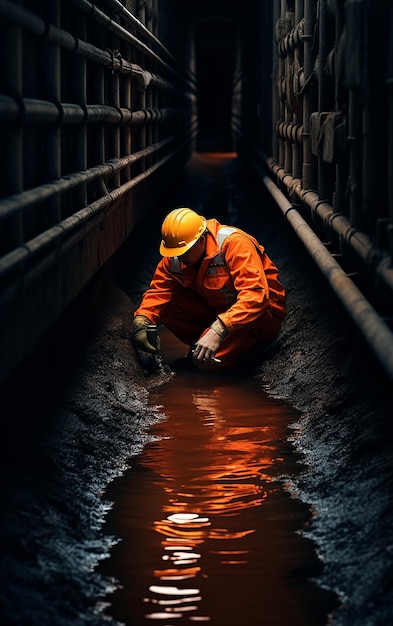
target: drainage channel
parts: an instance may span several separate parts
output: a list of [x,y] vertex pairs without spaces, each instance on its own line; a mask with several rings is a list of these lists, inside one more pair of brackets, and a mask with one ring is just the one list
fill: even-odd
[[122,540],[113,548],[111,558],[102,565],[103,574],[116,577],[120,586],[109,598],[106,613],[127,625],[140,626],[156,623],[165,626],[205,622],[215,626],[234,626],[243,623],[249,626],[321,626],[326,623],[333,598],[311,581],[320,566],[312,544],[299,533],[311,516],[310,508],[293,495],[288,487],[288,481],[302,470],[301,462],[290,441],[290,425],[297,417],[296,411],[283,402],[265,394],[257,380],[247,373],[215,376],[184,369],[152,394],[151,401],[162,408],[167,418],[153,428],[154,439],[133,462],[131,470],[112,484],[105,495],[114,503],[105,529]]

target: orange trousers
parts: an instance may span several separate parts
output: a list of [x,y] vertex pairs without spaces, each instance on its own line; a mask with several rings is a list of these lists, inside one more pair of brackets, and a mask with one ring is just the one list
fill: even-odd
[[[207,330],[220,312],[212,308],[193,290],[183,288],[172,295],[171,301],[163,306],[160,312],[160,321],[181,341],[191,347]],[[221,366],[217,365],[217,369],[232,369],[246,361],[252,351],[259,345],[268,344],[276,338],[281,328],[282,320],[270,312],[270,310],[266,310],[258,319],[237,330],[232,331],[224,340],[216,354],[216,358],[221,360]]]

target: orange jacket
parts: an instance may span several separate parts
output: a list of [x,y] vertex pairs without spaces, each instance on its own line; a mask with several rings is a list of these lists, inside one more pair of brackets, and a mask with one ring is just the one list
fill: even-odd
[[[135,315],[144,315],[154,323],[160,320],[160,308],[166,303],[176,296],[176,291],[185,287],[196,291],[212,309],[214,315],[218,315],[229,331],[233,330],[256,320],[267,309],[281,319],[285,316],[285,290],[280,282],[277,268],[254,237],[237,228],[224,226],[215,219],[207,219],[207,231],[206,252],[198,271],[192,267],[187,267],[176,258],[163,257],[158,264],[150,284],[144,295]],[[221,248],[218,240],[219,232],[224,228],[233,231],[224,239]]]

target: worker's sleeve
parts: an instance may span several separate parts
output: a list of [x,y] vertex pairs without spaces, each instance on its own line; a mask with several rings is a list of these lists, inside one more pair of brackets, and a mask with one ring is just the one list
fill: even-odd
[[237,294],[237,298],[233,305],[226,311],[218,315],[229,331],[234,330],[257,319],[269,305],[269,289],[261,258],[253,243],[246,237],[234,234],[228,237],[222,246],[226,264],[229,268],[233,286]]
[[133,315],[142,315],[146,317],[153,323],[158,323],[160,318],[160,312],[163,306],[171,300],[173,295],[176,290],[182,287],[178,280],[172,274],[169,269],[169,263],[167,258],[161,259],[156,268],[148,289],[144,292],[141,303]]

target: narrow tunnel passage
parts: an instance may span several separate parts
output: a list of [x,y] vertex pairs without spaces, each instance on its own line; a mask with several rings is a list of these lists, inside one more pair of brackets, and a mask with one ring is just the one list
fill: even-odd
[[[300,414],[280,401],[272,405],[285,409],[278,421],[281,435],[271,436],[284,450],[275,456],[286,459],[287,467],[277,460],[246,484],[260,505],[241,509],[241,513],[218,520],[222,529],[238,520],[242,528],[255,528],[255,516],[279,505],[288,518],[279,520],[277,528],[293,541],[290,553],[268,574],[268,589],[275,583],[288,594],[279,599],[282,611],[294,588],[301,589],[298,611],[310,611],[316,625],[324,623],[330,600],[325,588],[342,601],[330,623],[351,626],[386,624],[391,623],[391,542],[392,478],[391,397],[377,369],[318,273],[294,238],[282,226],[282,216],[244,170],[234,154],[195,154],[175,189],[157,205],[119,256],[113,310],[98,335],[72,345],[70,361],[50,359],[44,369],[37,363],[7,391],[10,398],[2,424],[16,433],[11,442],[3,437],[3,462],[1,594],[2,612],[10,624],[97,626],[107,622],[101,607],[115,598],[107,593],[113,582],[111,556],[117,558],[123,546],[113,544],[113,536],[102,530],[110,508],[106,496],[118,502],[113,513],[129,514],[121,504],[125,487],[127,500],[131,493],[136,513],[145,479],[154,493],[149,504],[152,522],[173,522],[166,482],[152,485],[162,468],[157,457],[149,468],[145,464],[161,446],[169,446],[186,434],[172,418],[164,423],[154,404],[174,403],[173,380],[143,377],[129,342],[132,313],[158,259],[159,227],[162,216],[177,205],[191,204],[197,210],[255,233],[279,265],[288,293],[288,314],[277,345],[266,351],[262,364],[243,381],[235,379],[231,387],[223,381],[220,393],[213,396],[201,374],[188,380],[187,372],[177,374],[177,383],[187,382],[191,422],[204,435],[207,446],[214,427],[202,425],[210,416],[192,403],[191,392],[208,402],[219,399],[223,414],[247,410],[248,397],[228,406],[230,396],[242,384],[261,410],[266,393],[299,409]],[[134,605],[141,614],[159,612],[160,605],[139,604],[156,586],[154,570],[172,568],[161,543],[167,535],[142,529],[153,551]],[[199,617],[219,614],[217,598],[209,598],[208,578],[194,587],[202,591]],[[220,575],[217,551],[205,537],[202,546],[213,554],[196,558],[217,580]],[[274,478],[282,472],[293,476],[297,499],[293,499]],[[291,442],[300,457],[289,452],[287,424],[297,419]],[[252,583],[265,577],[264,563],[250,559],[257,574]],[[207,473],[197,455],[195,487]],[[129,609],[126,589],[115,596],[119,614],[123,600]],[[172,439],[151,440],[149,432],[162,436],[171,427]],[[255,457],[242,444],[242,458],[253,465]],[[102,294],[94,300],[97,314],[105,303]],[[130,465],[131,489],[121,476]],[[139,559],[143,543],[135,545],[135,559]],[[324,568],[319,573],[313,545]],[[254,542],[258,533],[250,533],[244,540]],[[232,573],[244,564],[226,565]],[[19,418],[16,399],[24,401]],[[123,530],[113,521],[118,537]],[[259,435],[253,423],[248,432]],[[262,553],[267,543],[260,536]],[[101,563],[110,576],[102,576]],[[308,521],[301,536],[297,531]],[[262,413],[257,427],[264,426]],[[322,606],[314,611],[317,598]],[[304,467],[296,462],[305,457]]]
[[[391,494],[383,478],[385,470],[391,476],[389,390],[375,368],[370,367],[372,359],[325,282],[290,229],[286,229],[279,213],[270,198],[241,165],[235,154],[197,153],[192,156],[172,196],[164,198],[133,241],[132,252],[122,258],[122,267],[127,269],[120,283],[135,307],[159,257],[160,223],[166,212],[176,206],[190,206],[205,216],[216,216],[222,223],[235,224],[255,234],[278,264],[288,295],[288,313],[277,345],[266,351],[263,367],[256,377],[267,391],[272,390],[277,397],[288,398],[305,413],[300,431],[295,438],[297,449],[305,450],[310,467],[295,483],[302,486],[302,501],[314,503],[318,514],[304,534],[316,540],[324,562],[324,571],[316,577],[327,589],[335,590],[343,605],[344,621],[352,626],[365,610],[364,605],[370,599],[366,613],[377,615],[374,600],[384,607],[385,585],[379,578],[378,593],[374,596],[375,582],[367,564],[378,554],[378,571],[389,571],[391,560],[384,548],[387,518],[384,513],[390,508]],[[369,441],[378,441],[382,456],[364,445],[365,436]],[[145,258],[145,265],[140,272],[132,272],[134,258]],[[362,488],[353,492],[353,484],[357,484],[360,475]],[[372,538],[368,532],[370,519],[374,520]],[[363,506],[366,498],[373,501],[372,508]],[[352,597],[346,605],[345,593]],[[376,491],[373,485],[375,479],[378,484]]]
[[[100,575],[97,566],[112,550],[112,538],[101,531],[110,507],[102,497],[112,480],[151,451],[149,432],[165,433],[166,425],[146,400],[171,389],[172,381],[156,391],[157,380],[144,379],[129,341],[132,312],[157,260],[161,217],[175,205],[190,205],[201,213],[253,232],[278,264],[288,295],[288,313],[278,344],[268,351],[249,383],[300,410],[292,444],[307,462],[295,480],[300,526],[315,511],[301,538],[313,541],[323,568],[314,581],[341,599],[329,622],[333,626],[385,626],[393,623],[393,491],[392,386],[326,282],[270,200],[244,165],[266,165],[291,202],[294,192],[302,210],[334,254],[372,288],[386,290],[387,313],[391,313],[392,275],[392,180],[387,174],[392,148],[391,37],[393,24],[390,2],[250,2],[246,11],[230,0],[201,0],[191,21],[189,3],[174,1],[121,2],[113,0],[0,1],[4,68],[1,94],[3,187],[1,212],[2,284],[2,371],[15,373],[2,385],[0,621],[8,626],[99,626],[109,623],[100,609],[112,581]],[[195,145],[200,149],[237,150],[243,154],[194,154],[175,190],[168,191]],[[162,561],[162,537],[153,532],[156,547],[149,573]],[[296,569],[294,584],[315,572],[313,554],[304,571]],[[260,506],[246,510],[253,515],[272,501],[265,497]],[[114,306],[98,331],[108,301]],[[159,5],[158,20],[152,23],[150,9]],[[203,413],[192,404],[195,425]],[[154,521],[169,517],[156,508]],[[114,255],[119,281],[113,284]],[[204,616],[215,614],[212,600]],[[261,485],[265,494],[274,482]]]
[[[321,568],[312,542],[297,534],[313,515],[308,506],[290,495],[281,476],[292,477],[302,471],[298,456],[289,441],[290,425],[296,418],[297,412],[286,404],[267,396],[252,371],[241,374],[210,376],[193,371],[179,370],[172,379],[151,394],[151,401],[162,409],[168,419],[155,426],[152,432],[156,438],[131,464],[133,469],[112,484],[105,496],[115,504],[108,521],[107,532],[121,539],[102,568],[103,573],[118,580],[121,588],[106,599],[112,606],[107,612],[126,624],[158,622],[163,624],[208,621],[217,626],[229,626],[243,621],[250,625],[265,624],[323,626],[335,601],[334,594],[324,591],[309,579]],[[158,256],[160,222],[165,213],[174,206],[189,206],[207,217],[215,216],[222,222],[265,233],[271,242],[276,240],[274,219],[271,223],[263,200],[241,184],[233,173],[237,171],[237,159],[234,153],[195,153],[172,197],[163,199],[162,206],[143,224],[121,264],[123,285],[135,306],[148,284]],[[187,347],[176,340],[165,328],[161,328],[162,357],[166,364],[185,354]],[[132,260],[144,257],[144,267],[137,267]],[[185,598],[182,589],[192,589]]]

